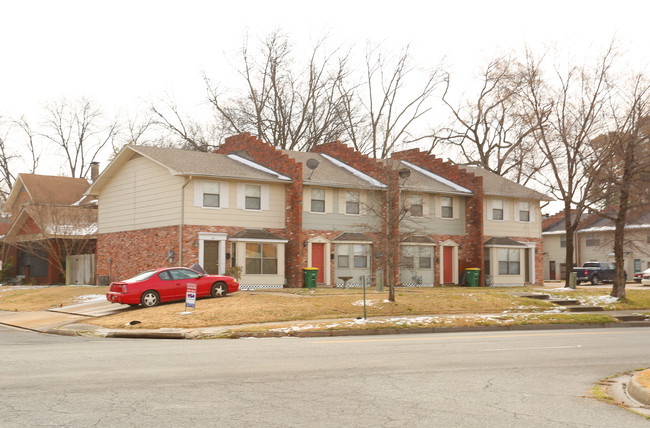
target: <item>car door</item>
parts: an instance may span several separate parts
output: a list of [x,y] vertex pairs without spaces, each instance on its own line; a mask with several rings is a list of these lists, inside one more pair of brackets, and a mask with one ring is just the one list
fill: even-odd
[[174,281],[174,290],[175,299],[184,299],[186,294],[187,284],[189,283],[193,283],[197,284],[197,295],[203,295],[198,289],[200,275],[192,270],[186,269],[172,269],[170,272]]
[[171,275],[169,270],[158,272],[158,280],[156,286],[156,291],[159,293],[161,301],[169,301],[174,299],[175,292],[174,288],[175,288],[174,280]]

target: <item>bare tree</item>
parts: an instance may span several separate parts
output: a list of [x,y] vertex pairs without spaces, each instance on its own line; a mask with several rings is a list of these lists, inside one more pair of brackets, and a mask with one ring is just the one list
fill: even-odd
[[595,182],[594,171],[599,171],[604,161],[598,154],[592,142],[595,137],[602,133],[605,123],[604,110],[610,89],[608,79],[611,67],[615,57],[615,51],[613,45],[607,49],[594,66],[571,66],[564,72],[556,67],[554,81],[546,81],[542,71],[543,62],[535,60],[530,50],[526,54],[526,67],[524,71],[526,104],[533,121],[544,125],[532,131],[536,146],[548,163],[544,174],[539,174],[537,179],[552,195],[563,203],[566,235],[566,268],[568,273],[573,269],[574,237],[582,216],[587,207],[589,194]]
[[9,122],[1,119],[0,117],[0,182],[1,180],[0,192],[3,202],[6,200],[15,180],[15,176],[12,171],[10,164],[12,160],[17,158],[18,156],[12,153],[9,147],[9,135],[11,127]]
[[601,169],[594,174],[595,184],[590,195],[591,203],[598,203],[603,207],[598,214],[613,222],[615,228],[613,240],[616,274],[611,295],[620,299],[626,299],[625,288],[624,251],[627,220],[635,210],[646,209],[649,201],[648,182],[650,167],[639,159],[647,159],[650,153],[650,83],[644,75],[637,75],[629,82],[619,79],[619,86],[609,99],[608,110],[613,130],[595,139],[595,146],[604,162]]
[[366,49],[365,64],[365,76],[361,83],[347,89],[341,90],[344,117],[342,121],[345,127],[346,135],[357,150],[377,158],[387,158],[400,142],[405,144],[417,142],[432,136],[417,132],[418,127],[425,128],[423,123],[431,109],[435,89],[443,81],[440,66],[425,72],[425,76],[418,76],[407,45],[393,61],[378,48],[372,48],[369,44]]
[[215,111],[217,121],[230,133],[250,132],[276,147],[291,150],[308,150],[320,142],[337,140],[344,133],[340,119],[342,106],[341,83],[348,75],[347,55],[337,56],[339,49],[327,54],[325,46],[326,39],[319,40],[313,48],[306,64],[301,67],[292,57],[293,49],[287,36],[277,30],[261,42],[260,51],[252,53],[247,38],[244,42],[241,52],[242,67],[238,71],[245,85],[245,92],[239,96],[230,96],[205,76],[209,100]]
[[119,128],[117,119],[107,121],[104,113],[94,106],[89,99],[81,99],[77,101],[63,100],[46,105],[46,119],[44,125],[45,130],[43,136],[57,145],[62,152],[66,163],[72,177],[83,177],[87,175],[90,169],[90,164],[95,161],[97,157],[103,149],[111,144],[118,134]]
[[546,115],[534,116],[527,114],[522,97],[525,81],[522,76],[519,63],[511,57],[500,57],[489,62],[481,76],[481,84],[475,99],[466,101],[461,107],[455,107],[448,99],[451,78],[448,73],[445,78],[446,88],[442,99],[453,115],[454,122],[450,127],[441,129],[433,143],[442,141],[442,145],[449,145],[458,150],[462,156],[461,163],[480,166],[501,176],[506,176],[523,185],[543,167],[543,158],[536,155],[532,134],[542,126],[547,119]]
[[215,138],[215,134],[221,128],[215,125],[202,124],[195,120],[185,113],[183,113],[181,109],[169,95],[165,101],[161,100],[157,103],[151,104],[151,110],[154,116],[151,120],[151,124],[159,127],[167,131],[171,137],[175,137],[176,141],[160,136],[156,140],[154,144],[161,146],[171,145],[176,146],[180,145],[181,147],[189,150],[202,151],[207,152],[215,149],[218,144],[219,139]]

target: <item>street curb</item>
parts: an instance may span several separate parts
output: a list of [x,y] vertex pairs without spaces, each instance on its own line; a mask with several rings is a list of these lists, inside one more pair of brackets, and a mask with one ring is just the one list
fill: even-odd
[[630,380],[627,389],[628,394],[635,400],[645,405],[650,405],[650,389],[643,386],[639,383],[637,378],[642,374],[640,373],[649,372],[650,370],[645,370],[635,374]]
[[368,336],[373,335],[408,334],[447,333],[482,332],[489,332],[551,330],[578,329],[611,328],[650,327],[650,321],[643,321],[641,322],[599,323],[575,324],[544,324],[532,325],[498,326],[458,327],[431,327],[398,329],[394,328],[357,330],[299,331],[234,332],[231,338],[256,338],[299,337],[303,338],[316,337]]
[[107,333],[105,337],[109,338],[134,338],[157,339],[190,339],[195,337],[192,332],[182,331],[148,331],[126,330],[112,330]]

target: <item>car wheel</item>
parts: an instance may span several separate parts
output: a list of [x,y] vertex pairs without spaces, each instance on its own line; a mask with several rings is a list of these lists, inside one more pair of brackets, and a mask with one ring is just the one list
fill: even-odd
[[159,295],[156,291],[152,290],[147,290],[149,291],[144,292],[141,297],[141,305],[144,307],[153,307],[159,304],[160,303],[160,299]]
[[593,275],[591,279],[591,284],[594,285],[598,285],[600,281],[598,275]]
[[222,282],[217,282],[212,285],[211,292],[211,296],[216,298],[217,297],[224,297],[228,294],[228,289],[226,284]]

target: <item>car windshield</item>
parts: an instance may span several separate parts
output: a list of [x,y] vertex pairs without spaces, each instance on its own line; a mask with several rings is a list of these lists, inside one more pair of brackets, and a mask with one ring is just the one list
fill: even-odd
[[134,282],[143,281],[150,278],[150,277],[154,275],[156,271],[154,270],[149,270],[151,271],[146,271],[122,282]]

